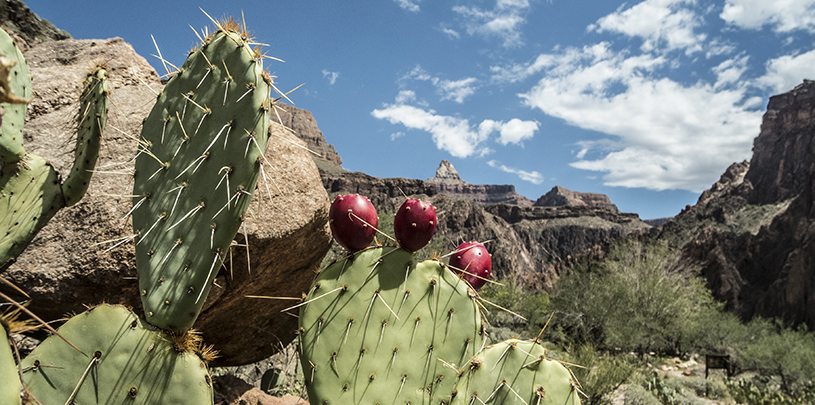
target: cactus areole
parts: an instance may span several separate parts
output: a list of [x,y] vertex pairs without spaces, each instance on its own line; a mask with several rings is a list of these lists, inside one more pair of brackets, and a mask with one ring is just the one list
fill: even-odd
[[374,239],[378,225],[378,216],[372,203],[364,196],[353,194],[337,196],[330,208],[329,215],[330,228],[337,243],[352,252],[361,250],[369,246]]
[[397,212],[394,221],[394,230],[397,242],[404,248],[412,252],[418,251],[429,243],[435,232],[437,224],[437,217],[435,208],[430,204],[418,199],[411,198],[404,202]]
[[476,242],[467,242],[459,245],[454,253],[449,260],[449,264],[457,274],[471,285],[477,291],[486,284],[492,269],[491,257],[483,244]]

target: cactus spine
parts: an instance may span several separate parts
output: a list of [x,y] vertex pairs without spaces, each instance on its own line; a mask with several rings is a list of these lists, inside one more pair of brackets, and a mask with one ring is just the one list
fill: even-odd
[[263,71],[262,57],[257,50],[252,50],[246,32],[239,30],[235,23],[221,23],[217,32],[210,36],[190,55],[180,69],[169,81],[143,125],[135,171],[133,226],[136,233],[136,258],[142,302],[148,322],[162,329],[184,331],[191,327],[200,312],[213,281],[237,232],[256,186],[269,131],[271,102],[270,95],[271,77]]

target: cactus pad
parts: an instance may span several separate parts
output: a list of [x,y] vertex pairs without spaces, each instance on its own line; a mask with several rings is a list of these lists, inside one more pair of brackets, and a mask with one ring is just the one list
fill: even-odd
[[2,123],[0,127],[0,158],[6,164],[16,162],[23,158],[25,151],[23,144],[23,129],[27,107],[26,102],[32,95],[30,73],[22,53],[10,37],[4,30],[0,29],[0,53],[3,58],[0,71],[0,87],[2,87],[0,101],[9,101],[0,103],[0,108],[3,108]]
[[457,376],[456,368],[468,361],[482,346],[483,331],[478,307],[466,284],[437,261],[416,262],[406,249],[385,247],[364,250],[329,266],[318,277],[301,309],[300,320],[301,362],[310,399],[312,404],[436,404],[449,399]]
[[20,404],[20,393],[22,386],[19,379],[18,368],[10,347],[8,332],[4,325],[0,325],[0,383],[0,404]]
[[579,405],[580,401],[570,371],[559,362],[546,358],[546,349],[536,342],[512,339],[486,348],[470,361],[463,369],[451,405],[479,403],[502,404],[506,403],[536,405]]
[[239,228],[257,183],[269,130],[271,101],[269,96],[271,79],[263,70],[261,55],[252,50],[245,33],[220,26],[219,30],[192,52],[178,72],[170,79],[144,123],[135,169],[133,224],[136,234],[136,260],[146,321],[162,329],[183,331],[190,328],[199,314],[216,275]]
[[22,161],[4,165],[0,179],[0,240],[0,264],[3,268],[21,253],[28,245],[37,233],[59,209],[65,205],[61,192],[58,174],[50,164],[40,157],[35,155],[26,155]]
[[42,342],[22,363],[24,384],[31,394],[43,404],[63,404],[72,401],[77,404],[213,404],[213,394],[211,380],[205,365],[194,353],[179,350],[168,337],[147,327],[135,314],[120,306],[102,305],[74,317],[59,328],[60,334],[77,345],[86,355],[79,352],[58,338],[51,337]]
[[77,119],[77,136],[74,165],[62,185],[66,206],[70,206],[79,201],[88,189],[89,183],[98,158],[102,133],[106,122],[108,98],[110,92],[106,69],[98,67],[85,78],[82,94],[80,98],[80,108]]

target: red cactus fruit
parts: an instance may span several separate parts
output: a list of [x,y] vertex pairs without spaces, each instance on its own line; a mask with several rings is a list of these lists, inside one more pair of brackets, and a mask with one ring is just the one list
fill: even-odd
[[374,239],[378,225],[378,217],[374,207],[367,197],[354,194],[350,195],[337,196],[329,209],[329,220],[331,231],[337,243],[351,251],[359,251],[369,246]]
[[394,221],[394,231],[398,244],[409,251],[414,252],[427,245],[432,238],[435,232],[437,224],[437,217],[435,208],[430,204],[417,199],[411,198],[404,202],[397,212]]
[[449,264],[458,275],[466,281],[477,291],[486,284],[491,272],[491,256],[482,243],[475,242],[469,242],[460,244],[449,260]]

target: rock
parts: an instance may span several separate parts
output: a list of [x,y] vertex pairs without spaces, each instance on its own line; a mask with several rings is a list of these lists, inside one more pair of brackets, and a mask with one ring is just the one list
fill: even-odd
[[0,5],[0,21],[5,29],[22,41],[17,41],[18,46],[24,51],[37,44],[46,41],[67,39],[71,38],[70,34],[57,28],[47,20],[42,20],[34,13],[20,0],[5,0]]
[[214,405],[307,405],[308,401],[296,396],[275,397],[267,394],[237,377],[229,375],[218,376],[213,378],[213,385],[215,390],[214,401]]
[[548,207],[573,206],[583,206],[604,208],[615,213],[620,213],[619,209],[610,201],[609,197],[603,194],[595,193],[585,193],[572,191],[564,188],[558,185],[554,187],[547,193],[538,199],[533,206]]
[[344,171],[341,167],[342,163],[342,159],[337,153],[333,145],[328,144],[322,132],[318,129],[316,121],[311,112],[282,103],[278,103],[278,113],[275,117],[280,116],[280,123],[286,127],[292,130],[295,135],[306,143],[306,147],[320,156],[312,156],[320,169],[333,172],[338,171]]
[[454,166],[447,160],[442,160],[438,168],[437,168],[435,177],[428,179],[427,182],[432,183],[459,184],[464,183],[459,174],[456,170]]
[[813,200],[815,174],[815,81],[806,80],[792,91],[771,98],[758,136],[754,142],[754,152],[750,162],[737,163],[728,168],[719,181],[701,195],[698,202],[664,225],[658,237],[681,249],[680,261],[686,267],[700,270],[715,298],[726,303],[726,307],[747,320],[756,316],[777,317],[792,324],[815,325],[815,308],[811,304],[815,298],[815,219]]
[[[71,118],[76,112],[81,80],[98,63],[107,64],[112,90],[110,114],[98,165],[87,195],[77,205],[61,210],[40,233],[4,276],[31,294],[30,309],[47,320],[60,319],[67,313],[84,311],[83,305],[105,302],[126,304],[142,312],[137,286],[133,245],[128,243],[108,252],[109,242],[133,234],[129,220],[122,220],[131,207],[132,164],[142,119],[147,116],[155,98],[155,92],[162,89],[159,77],[149,64],[120,38],[105,40],[68,40],[45,42],[34,46],[26,54],[34,80],[34,96],[29,108],[25,133],[27,151],[46,157],[62,174],[69,170],[73,160]],[[280,128],[275,128],[278,137],[270,140],[266,155],[276,168],[267,172],[277,186],[268,185],[273,195],[271,202],[263,185],[256,191],[245,226],[251,255],[251,268],[247,266],[245,247],[235,248],[229,265],[221,269],[202,313],[194,327],[202,332],[205,342],[213,345],[222,355],[213,365],[230,365],[250,363],[271,356],[275,346],[293,339],[297,324],[296,318],[279,313],[290,301],[250,299],[244,295],[284,296],[297,297],[308,288],[321,261],[330,246],[331,238],[327,223],[328,199],[310,155],[295,137]],[[239,233],[237,244],[245,245],[245,237]]]

